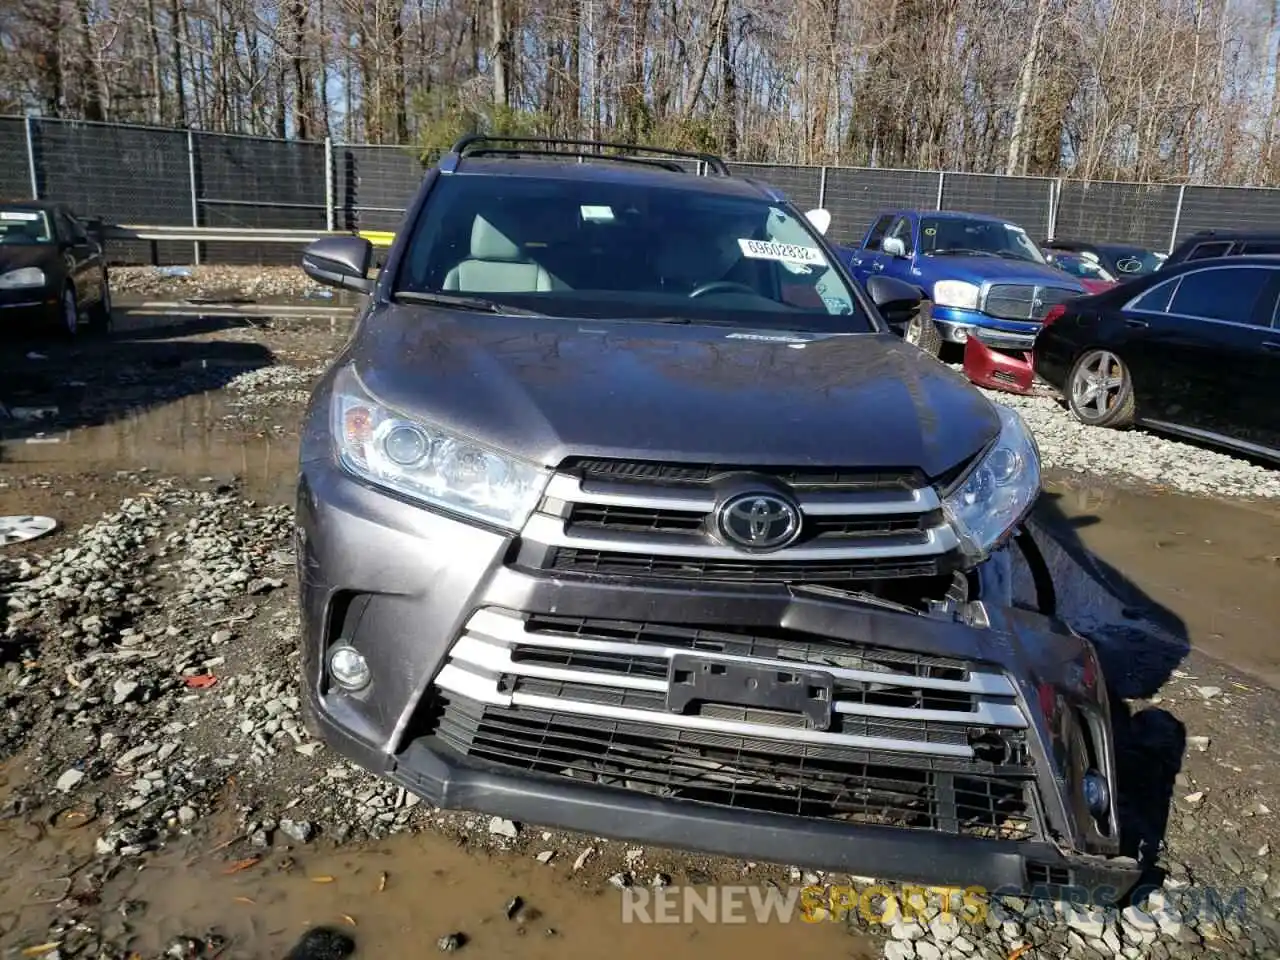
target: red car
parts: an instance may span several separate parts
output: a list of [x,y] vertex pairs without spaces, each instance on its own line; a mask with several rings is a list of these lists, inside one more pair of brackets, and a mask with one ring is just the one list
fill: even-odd
[[[1035,392],[1032,352],[1003,351],[989,347],[975,338],[970,338],[965,345],[963,371],[970,381],[983,388],[1026,394]],[[1106,270],[1096,258],[1088,254],[1048,249],[1041,251],[1047,262],[1074,277],[1092,294],[1114,287],[1119,281]],[[1046,327],[1064,313],[1065,307],[1056,306],[1049,311],[1043,322]]]

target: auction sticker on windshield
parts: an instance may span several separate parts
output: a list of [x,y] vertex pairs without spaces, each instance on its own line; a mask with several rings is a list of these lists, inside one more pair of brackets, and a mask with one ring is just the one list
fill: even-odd
[[38,213],[25,211],[0,211],[0,220],[29,222],[39,220]]
[[739,239],[738,243],[745,257],[752,258],[806,264],[826,265],[827,261],[821,250],[801,245],[745,239]]

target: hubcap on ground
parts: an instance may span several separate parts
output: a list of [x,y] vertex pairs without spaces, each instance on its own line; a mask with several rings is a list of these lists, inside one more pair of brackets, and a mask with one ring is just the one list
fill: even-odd
[[1117,404],[1124,382],[1123,367],[1118,357],[1108,351],[1099,351],[1080,366],[1072,385],[1073,401],[1077,409],[1101,417]]

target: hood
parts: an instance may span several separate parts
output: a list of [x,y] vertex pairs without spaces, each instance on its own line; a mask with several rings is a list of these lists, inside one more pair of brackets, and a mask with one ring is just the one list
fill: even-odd
[[976,453],[998,433],[999,421],[991,404],[960,375],[891,334],[815,335],[712,326],[508,317],[453,313],[420,306],[383,305],[368,315],[348,353],[367,388],[384,404],[548,467],[574,456],[751,466],[917,468],[934,478]]
[[921,264],[928,264],[927,270],[936,279],[956,279],[978,284],[985,282],[1000,283],[1020,283],[1047,284],[1080,290],[1084,289],[1077,279],[1050,265],[992,257],[974,256],[951,256],[935,257],[920,257]]
[[38,267],[47,271],[59,265],[61,261],[57,247],[51,244],[25,244],[8,243],[0,245],[0,273],[27,267]]

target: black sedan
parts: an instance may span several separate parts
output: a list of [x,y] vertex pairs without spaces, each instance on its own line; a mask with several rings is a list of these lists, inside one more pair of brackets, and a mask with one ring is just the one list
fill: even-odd
[[33,201],[0,202],[0,336],[30,320],[73,337],[87,323],[105,328],[110,324],[111,301],[107,265],[101,244],[89,236],[85,224],[62,204]]
[[1275,387],[1280,381],[1280,256],[1245,256],[1183,263],[1091,296],[1079,298],[1051,311],[1034,347],[1035,372],[1061,391],[1072,414],[1084,424],[1121,428],[1134,423],[1280,462],[1280,406],[1275,403]]

